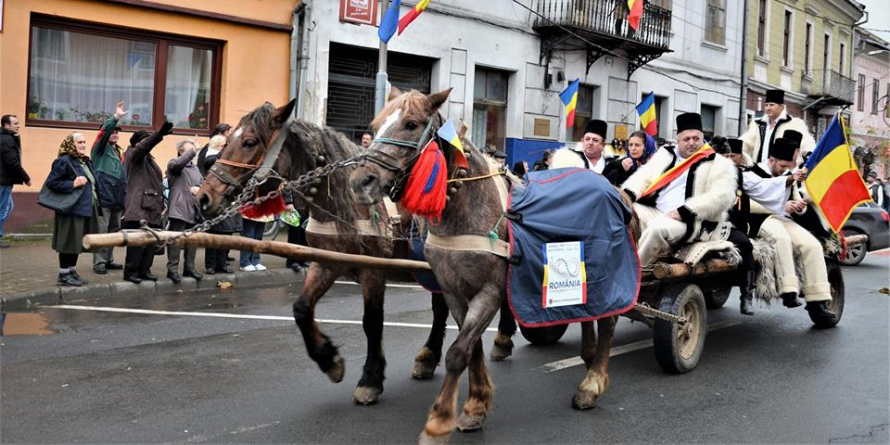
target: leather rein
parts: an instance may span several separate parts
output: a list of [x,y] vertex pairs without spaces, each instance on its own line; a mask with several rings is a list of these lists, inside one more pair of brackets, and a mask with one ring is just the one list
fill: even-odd
[[[420,138],[417,142],[386,137],[376,138],[372,143],[363,159],[378,165],[388,171],[395,173],[396,177],[390,190],[387,194],[393,201],[398,201],[403,191],[409,177],[426,143],[437,137],[438,126],[434,126],[434,121],[439,119],[437,114],[431,117]],[[390,154],[381,151],[374,148],[379,144],[385,144],[398,146],[408,148],[414,150],[414,154],[406,161],[404,167],[400,166],[396,157]]]
[[[218,158],[208,172],[227,186],[223,194],[229,195],[243,188],[243,183],[251,178],[255,179],[257,187],[270,179],[270,175],[274,174],[273,178],[281,180],[273,168],[288,136],[288,132],[284,131],[295,119],[289,118],[281,127],[270,145],[262,152],[258,160],[253,164],[244,163]],[[245,174],[235,177],[220,166],[223,165],[247,170]]]

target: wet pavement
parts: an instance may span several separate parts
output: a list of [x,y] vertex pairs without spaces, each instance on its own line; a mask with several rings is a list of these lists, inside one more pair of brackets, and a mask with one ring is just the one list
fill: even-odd
[[[413,357],[425,339],[430,318],[428,294],[413,287],[391,286],[387,293],[385,340],[388,363],[386,389],[378,406],[356,407],[350,401],[365,355],[360,288],[340,283],[320,302],[316,316],[347,362],[344,382],[333,385],[309,358],[291,316],[291,305],[301,283],[288,286],[205,290],[154,295],[68,298],[62,305],[14,307],[8,315],[0,349],[0,443],[415,443],[445,372],[441,365],[430,382],[410,379]],[[890,297],[877,291],[888,286],[889,256],[870,255],[860,266],[844,268],[847,298],[844,318],[836,329],[814,330],[803,309],[758,308],[754,318],[738,315],[736,292],[725,307],[708,313],[711,328],[700,364],[692,373],[676,376],[662,373],[645,342],[653,335],[647,327],[621,319],[613,346],[609,390],[593,411],[573,411],[569,402],[584,373],[579,365],[544,373],[553,364],[578,355],[581,331],[573,325],[558,344],[534,348],[517,334],[515,354],[504,362],[487,364],[497,387],[494,409],[482,432],[453,435],[452,443],[679,443],[888,443],[890,439],[890,344]],[[486,351],[491,347],[493,332],[484,335]],[[446,345],[455,338],[454,330],[449,331]],[[466,377],[460,401],[466,396]]]

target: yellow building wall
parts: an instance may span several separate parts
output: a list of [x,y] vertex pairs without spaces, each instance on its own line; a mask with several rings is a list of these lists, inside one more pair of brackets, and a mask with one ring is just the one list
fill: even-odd
[[[220,121],[235,125],[245,113],[268,101],[278,106],[287,102],[289,89],[290,33],[210,19],[92,0],[6,0],[3,31],[0,35],[0,114],[16,114],[22,123],[21,133],[23,166],[32,178],[32,187],[17,186],[16,191],[38,191],[47,175],[60,143],[73,130],[25,125],[28,79],[30,16],[32,12],[64,17],[79,21],[110,24],[116,26],[219,40],[223,41],[220,101]],[[293,8],[300,0],[192,0],[185,2],[170,0],[157,0],[153,3],[161,3],[287,25],[291,24]],[[163,170],[174,155],[176,142],[189,137],[170,135],[152,152]],[[85,134],[91,145],[97,131],[77,130]],[[121,133],[121,145],[125,146],[132,133]],[[207,142],[207,137],[198,140],[200,146]]]

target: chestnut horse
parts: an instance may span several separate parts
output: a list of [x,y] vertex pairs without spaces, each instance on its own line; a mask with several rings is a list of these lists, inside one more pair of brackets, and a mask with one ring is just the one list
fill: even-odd
[[[277,110],[268,102],[244,116],[230,138],[217,163],[206,178],[197,197],[203,210],[210,215],[219,212],[230,204],[265,157],[266,151],[281,131],[287,131],[283,147],[273,167],[282,178],[294,179],[326,164],[353,158],[362,150],[338,132],[301,121],[288,121],[296,101],[292,101]],[[320,329],[314,318],[316,304],[340,276],[350,277],[362,285],[364,304],[363,329],[367,338],[367,355],[362,375],[353,396],[355,404],[375,404],[383,390],[384,371],[386,364],[382,343],[386,273],[382,271],[325,265],[313,262],[307,273],[301,294],[293,305],[294,319],[303,336],[309,355],[334,383],[340,383],[344,374],[344,362],[337,349]],[[348,185],[349,171],[342,167],[316,183],[310,190],[303,191],[308,198],[304,203],[309,209],[310,225],[307,229],[307,241],[310,246],[328,250],[386,258],[393,257],[395,240],[387,234],[388,208],[383,205],[357,205]],[[440,360],[447,318],[447,307],[440,293],[432,293],[433,325],[427,341],[416,357],[412,377],[419,379],[430,379]],[[510,338],[515,330],[515,322],[509,317],[509,323],[503,322],[498,358],[505,358],[513,352]],[[404,214],[402,225],[391,229],[391,234],[407,233],[411,215]],[[303,201],[297,193],[296,201]]]
[[[507,260],[488,251],[478,250],[455,250],[438,243],[435,247],[428,242],[425,246],[425,254],[443,291],[449,310],[460,327],[460,333],[447,351],[446,360],[447,373],[440,392],[429,412],[428,420],[420,437],[422,443],[445,443],[455,427],[462,431],[479,430],[492,409],[494,386],[485,366],[481,336],[506,298]],[[357,201],[362,204],[373,205],[398,188],[408,175],[422,147],[434,136],[444,121],[438,111],[452,90],[427,95],[413,90],[403,94],[394,87],[388,104],[371,124],[378,136],[363,164],[353,172],[351,182]],[[489,231],[495,231],[502,241],[507,239],[506,224],[501,222],[504,209],[497,181],[504,181],[500,176],[489,177],[496,168],[470,141],[462,140],[469,163],[467,178],[485,178],[465,182],[450,198],[438,224],[429,226],[430,234],[443,239],[456,236],[488,237]],[[608,383],[607,365],[617,317],[608,317],[597,321],[599,336],[598,342],[592,321],[581,323],[583,337],[581,355],[589,371],[573,397],[573,406],[579,409],[592,408],[607,389]],[[456,418],[460,376],[469,367],[469,393],[460,416]],[[448,178],[458,178],[453,163],[454,148],[440,139],[439,144],[448,160]]]

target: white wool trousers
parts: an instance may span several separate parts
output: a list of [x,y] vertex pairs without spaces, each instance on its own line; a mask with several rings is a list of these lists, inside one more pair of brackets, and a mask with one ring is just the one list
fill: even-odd
[[650,265],[662,256],[670,253],[686,232],[686,224],[682,222],[669,218],[653,207],[634,203],[633,207],[640,221],[642,233],[638,245],[638,255],[642,266]]
[[[775,263],[775,273],[780,294],[792,292],[804,294],[806,302],[830,301],[831,297],[822,245],[811,233],[793,221],[784,220],[771,216],[762,224],[759,236],[773,242],[776,248],[777,256]],[[800,285],[795,268],[795,250],[800,255],[798,259],[801,263],[803,286]]]

